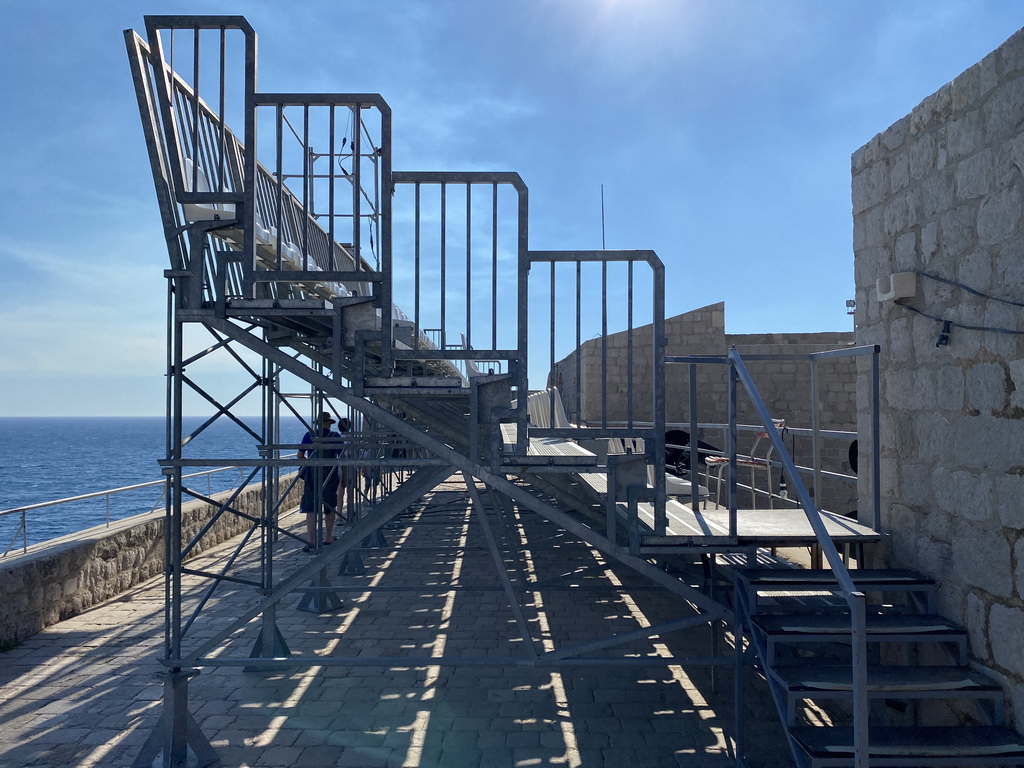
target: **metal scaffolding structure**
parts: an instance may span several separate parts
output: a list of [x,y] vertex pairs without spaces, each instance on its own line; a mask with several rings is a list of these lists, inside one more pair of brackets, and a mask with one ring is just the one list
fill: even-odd
[[[663,379],[642,411],[654,422],[644,428],[529,423],[527,373],[530,319],[544,300],[543,316],[552,318],[545,341],[554,355],[556,304],[575,289],[577,337],[586,312],[580,299],[581,276],[599,269],[606,288],[610,265],[627,269],[631,292],[635,268],[647,270],[646,321],[655,329],[648,354],[663,358],[663,268],[653,252],[536,252],[528,248],[528,189],[516,173],[398,172],[391,168],[391,111],[378,94],[267,94],[257,90],[256,33],[242,17],[147,17],[145,38],[130,30],[125,35],[169,253],[168,285],[167,510],[167,616],[163,659],[166,691],[162,719],[137,761],[142,766],[162,753],[168,764],[183,764],[189,749],[204,763],[214,755],[188,710],[188,679],[208,665],[293,666],[353,663],[351,659],[295,656],[276,623],[276,606],[299,590],[308,609],[325,612],[340,603],[328,569],[351,562],[354,548],[452,474],[461,475],[483,525],[517,507],[536,512],[688,600],[679,627],[726,619],[726,608],[665,571],[581,517],[572,477],[582,472],[601,472],[592,453],[559,453],[557,446],[581,438],[645,440],[641,461],[664,473]],[[246,467],[265,490],[259,518],[222,502],[219,513],[247,516],[252,526],[231,559],[260,558],[259,605],[210,636],[196,631],[206,620],[208,597],[233,576],[230,568],[212,575],[204,599],[191,606],[181,592],[187,556],[205,532],[183,534],[182,503],[199,495],[182,477],[191,467],[213,465]],[[295,537],[278,523],[300,464],[314,470],[340,464],[352,472],[373,469],[388,478],[378,498],[349,506],[352,527],[297,572],[279,575],[274,568],[274,549]],[[296,444],[282,443],[281,416],[294,416],[307,426],[326,408],[354,419],[343,458],[295,458]],[[216,419],[230,419],[251,436],[256,456],[189,456],[187,450]],[[214,357],[227,360],[251,382],[241,392],[215,393],[204,366]],[[188,435],[182,425],[187,401],[197,397],[215,413]],[[494,663],[554,664],[588,653],[583,647]],[[257,428],[238,415],[240,406],[258,396],[264,416]],[[652,488],[649,500],[664,525],[665,490]],[[510,584],[509,597],[525,640],[529,635]],[[545,266],[544,282],[531,284],[531,266]],[[254,627],[256,636],[238,653],[238,637]],[[542,437],[551,449],[539,454],[530,443]],[[489,536],[496,560],[502,563],[496,538]],[[612,299],[602,295],[605,324]],[[399,292],[411,317],[395,304]],[[614,483],[608,509],[616,508]]]
[[[144,37],[128,29],[125,38],[169,254],[166,479],[166,605],[163,714],[134,764],[209,765],[217,756],[189,711],[188,681],[204,667],[239,666],[254,670],[361,664],[508,665],[634,664],[645,660],[603,653],[625,643],[670,631],[748,622],[724,598],[672,564],[706,565],[724,553],[748,555],[767,542],[739,531],[733,503],[727,527],[710,531],[701,517],[697,482],[690,485],[691,507],[667,499],[665,478],[664,265],[652,251],[542,251],[529,248],[529,191],[517,173],[399,171],[392,168],[392,113],[386,101],[375,93],[263,93],[257,87],[257,33],[237,16],[147,16]],[[522,655],[508,658],[405,657],[369,659],[337,656],[320,649],[293,651],[276,618],[282,601],[300,596],[299,608],[325,615],[342,604],[343,591],[331,576],[360,568],[358,548],[384,540],[384,527],[452,476],[462,479],[520,636]],[[523,597],[542,588],[522,576],[511,520],[515,511],[533,512],[679,598],[679,618],[655,626],[542,651],[522,613]],[[552,367],[559,349],[608,330],[611,322],[628,329],[628,367],[642,356],[653,380],[643,399],[624,381],[625,413],[610,414],[608,384],[603,378],[601,422],[575,425],[561,417],[557,392],[529,393],[528,354],[545,347]],[[190,569],[187,558],[211,526],[192,531],[183,522],[183,502],[204,497],[185,477],[192,467],[243,466],[264,489],[258,515],[221,500],[217,514],[241,516],[250,525],[220,573]],[[309,563],[281,574],[274,553],[300,538],[279,519],[295,502],[299,467],[316,479],[340,467],[351,476],[342,502],[349,524],[329,548],[314,537]],[[761,402],[761,418],[808,521],[851,608],[857,765],[867,765],[864,595],[856,589],[779,435]],[[281,422],[295,418],[312,433],[325,410],[353,424],[337,450],[285,441]],[[191,452],[216,420],[229,420],[252,439],[248,456]],[[211,599],[224,584],[248,586],[258,598],[243,615],[216,616]],[[736,657],[658,658],[661,663],[744,667],[749,662],[738,642]],[[213,416],[186,434],[186,413],[195,401],[213,410]],[[759,402],[739,355],[729,354],[730,374]],[[183,575],[206,578],[210,586],[197,597],[183,593]],[[225,369],[248,382],[240,391],[223,391]],[[240,563],[258,563],[259,579],[236,575]],[[241,416],[257,400],[262,414],[258,426]],[[870,540],[876,532],[854,523],[844,529]],[[731,498],[735,498],[735,445],[730,461]]]

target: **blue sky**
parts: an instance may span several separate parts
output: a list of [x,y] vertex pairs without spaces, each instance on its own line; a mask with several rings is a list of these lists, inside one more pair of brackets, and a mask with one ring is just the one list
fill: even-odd
[[653,248],[667,265],[668,315],[724,300],[729,333],[848,330],[845,300],[853,296],[849,155],[1024,25],[1024,6],[998,1],[747,0],[425,0],[298,2],[36,2],[7,7],[0,35],[0,83],[4,96],[0,222],[0,415],[160,415],[163,411],[166,253],[121,35],[124,28],[142,29],[144,13],[237,13],[246,15],[260,35],[260,87],[266,91],[381,92],[393,108],[396,170],[517,170],[531,189],[531,248],[600,248],[600,187],[604,184],[608,248]]

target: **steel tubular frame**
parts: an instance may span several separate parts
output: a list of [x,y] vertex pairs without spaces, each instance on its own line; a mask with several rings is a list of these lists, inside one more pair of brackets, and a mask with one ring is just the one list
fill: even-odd
[[[642,437],[657,477],[664,475],[664,267],[652,251],[530,251],[528,244],[528,189],[516,173],[395,173],[391,166],[391,109],[378,94],[275,94],[257,92],[255,32],[242,17],[147,16],[147,38],[125,35],[169,253],[166,460],[166,550],[163,714],[135,764],[148,764],[162,752],[165,765],[185,765],[190,749],[204,766],[216,757],[188,710],[187,681],[203,667],[222,665],[262,669],[317,665],[394,664],[395,660],[293,656],[277,624],[277,607],[296,592],[317,604],[339,605],[341,588],[331,584],[326,570],[357,554],[362,543],[453,474],[460,474],[528,654],[514,659],[429,658],[430,665],[487,663],[516,666],[650,664],[650,659],[589,657],[591,652],[730,617],[720,603],[617,542],[613,529],[605,536],[517,481],[515,468],[503,462],[496,428],[509,421],[519,427],[512,456],[526,456],[530,434],[564,437]],[[576,339],[580,342],[580,273],[585,263],[601,264],[604,332],[608,325],[608,264],[627,265],[628,378],[633,374],[634,265],[641,261],[651,273],[652,375],[651,426],[639,424],[629,388],[626,427],[611,426],[604,392],[601,425],[530,431],[526,418],[530,266],[545,263],[575,265],[577,302]],[[526,579],[509,516],[533,512],[680,598],[687,615],[675,621],[540,653],[518,598],[543,587]],[[197,540],[184,541],[181,504],[191,493],[183,481],[183,469],[212,461],[187,457],[182,448],[220,418],[235,421],[254,439],[260,456],[215,459],[216,464],[252,468],[265,489],[259,516],[243,515],[250,527],[218,573],[185,566],[184,559]],[[378,503],[361,502],[350,530],[333,546],[289,574],[276,573],[273,548],[292,534],[281,526],[283,471],[298,465],[380,468],[389,477]],[[440,338],[436,350],[422,343],[421,204],[424,185],[465,190],[465,262],[463,342],[448,345],[447,281],[442,269]],[[298,460],[287,456],[280,425],[282,413],[299,414],[283,390],[282,377],[293,377],[310,387],[310,418],[326,403],[339,404],[364,425],[361,435],[394,434],[407,453]],[[393,194],[399,185],[413,185],[415,304],[411,345],[395,343]],[[515,341],[506,345],[499,330],[500,189],[514,190]],[[193,643],[191,632],[218,586],[228,583],[251,585],[263,594],[260,602],[219,631]],[[186,369],[214,353],[227,355],[254,382],[224,404]],[[243,137],[232,134],[224,116],[229,107],[228,40],[229,34],[241,34]],[[416,364],[440,381],[461,361],[467,373],[488,362],[508,365],[508,371],[437,387],[412,375],[400,385],[397,366]],[[183,429],[187,391],[206,401],[216,413],[190,436]],[[211,584],[186,620],[182,578],[187,573],[211,578]],[[257,162],[259,113],[271,113],[273,171]],[[175,32],[190,37],[191,78],[173,69]],[[224,654],[225,647],[258,620],[256,643],[247,657]],[[236,412],[247,395],[260,394],[262,427],[253,430]],[[666,532],[665,485],[640,494],[654,502],[656,532]],[[203,327],[215,337],[212,347],[190,355],[185,329]],[[490,307],[472,279],[478,263],[490,262]],[[352,113],[351,150],[337,144],[338,113]],[[259,579],[237,577],[232,568],[255,549]],[[473,341],[484,337],[473,311],[482,307],[490,312],[489,345],[473,350]],[[290,172],[284,139],[290,130],[303,156],[298,172]],[[338,243],[336,220],[351,216],[351,251]],[[220,74],[210,78],[202,52],[212,39]],[[500,406],[480,393],[489,385],[506,386],[507,402]],[[475,249],[473,233],[490,219],[490,248]],[[490,189],[490,209],[474,213],[474,189]],[[717,657],[664,658],[659,663],[721,664]],[[352,186],[348,213],[338,211],[340,180]],[[442,202],[441,259],[450,262],[445,207]],[[367,108],[379,113],[379,137],[363,121]],[[515,554],[514,579],[505,565],[500,540]],[[326,152],[314,151],[313,140],[327,124]],[[369,265],[363,247],[379,248],[379,264]],[[332,295],[342,284],[359,287],[359,295]],[[554,355],[555,315],[552,285],[550,356]],[[207,103],[200,88],[212,80],[215,98]],[[462,423],[466,399],[479,413]],[[219,513],[240,514],[229,497]],[[328,186],[326,212],[318,193],[324,180]],[[336,174],[335,163],[344,156],[352,166]],[[330,169],[324,174],[317,163],[326,157]],[[543,493],[547,481],[530,474]],[[248,362],[250,352],[260,357],[259,367]],[[293,126],[288,110],[303,116]]]

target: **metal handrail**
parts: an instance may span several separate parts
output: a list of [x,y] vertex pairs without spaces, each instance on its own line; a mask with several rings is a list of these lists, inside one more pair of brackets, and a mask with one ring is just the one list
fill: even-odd
[[[879,414],[879,366],[878,359],[880,348],[876,345],[859,346],[806,354],[766,354],[748,355],[743,359],[755,361],[779,361],[808,362],[811,366],[811,384],[813,405],[811,414],[812,426],[810,430],[814,458],[812,465],[815,476],[815,495],[819,492],[819,482],[822,472],[819,459],[818,442],[820,438],[837,436],[836,431],[822,430],[818,422],[816,377],[815,366],[818,362],[838,358],[869,356],[871,368],[869,380],[870,392],[870,441],[871,527],[881,531]],[[696,364],[719,364],[732,366],[731,351],[729,355],[703,355],[669,356],[664,357],[665,363],[684,363],[690,366],[690,407],[691,419],[689,423],[675,426],[688,427],[691,435],[698,434],[699,429],[709,425],[697,423],[697,389]],[[735,422],[735,413],[730,413],[730,427],[726,432],[727,443],[735,441],[736,432],[739,427]],[[733,381],[730,376],[730,405],[734,405],[735,390]],[[696,474],[697,452],[693,452],[691,472]],[[788,432],[807,435],[809,431],[790,427]],[[726,454],[731,455],[735,453],[735,445],[727,445]],[[698,503],[695,496],[692,503]]]
[[869,759],[867,672],[866,595],[856,589],[850,574],[830,536],[812,497],[802,479],[769,412],[738,351],[733,347],[728,354],[731,367],[744,387],[775,449],[815,535],[818,544],[836,578],[841,593],[849,606],[851,615],[852,675],[853,688],[855,768],[867,768]]
[[[105,525],[109,527],[111,522],[110,515],[110,495],[166,484],[166,478],[137,484],[99,491],[11,508],[0,512],[0,519],[12,515],[19,514],[21,518],[18,529],[0,557],[6,557],[11,551],[17,539],[22,537],[22,553],[27,552],[27,513],[39,509],[96,498],[104,497],[106,502],[105,517]],[[209,476],[218,473],[238,469],[240,479],[245,468],[229,467],[223,467],[184,475],[183,478],[190,478],[202,476]],[[154,504],[149,513],[155,512],[159,508]]]

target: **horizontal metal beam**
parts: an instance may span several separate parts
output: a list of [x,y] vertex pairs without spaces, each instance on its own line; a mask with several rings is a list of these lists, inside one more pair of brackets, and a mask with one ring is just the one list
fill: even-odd
[[381,464],[400,467],[441,466],[448,466],[447,462],[437,458],[375,458],[371,459],[357,458],[309,458],[305,459],[289,458],[260,458],[228,459],[217,457],[214,458],[174,459],[159,459],[158,464],[164,468],[205,466],[228,467],[278,467],[283,468],[301,466],[320,466],[324,467],[345,466],[377,466]]
[[254,98],[255,106],[342,106],[376,107],[382,111],[390,114],[391,108],[380,93],[255,93]]
[[255,31],[244,16],[226,15],[145,15],[144,19],[147,27],[151,26],[158,29],[238,29],[255,35]]
[[517,172],[507,171],[490,172],[486,171],[395,171],[392,175],[392,180],[396,184],[509,184],[521,192],[527,189],[521,177]]
[[527,260],[532,263],[563,262],[640,262],[661,265],[660,259],[653,250],[577,250],[555,251],[537,251],[531,250],[527,252]]
[[734,657],[697,656],[693,657],[611,657],[589,658],[579,657],[563,659],[512,657],[497,658],[491,657],[456,656],[430,657],[419,656],[397,657],[377,657],[293,656],[286,658],[249,658],[199,657],[196,666],[211,667],[248,667],[257,666],[261,669],[285,669],[293,667],[419,667],[441,666],[446,667],[476,666],[481,667],[554,667],[577,666],[638,666],[645,667],[734,665]]
[[707,623],[707,618],[701,614],[646,627],[632,631],[615,634],[609,637],[564,647],[541,655],[543,659],[566,659],[580,654],[611,647],[636,640],[648,639],[653,636],[689,628]]

